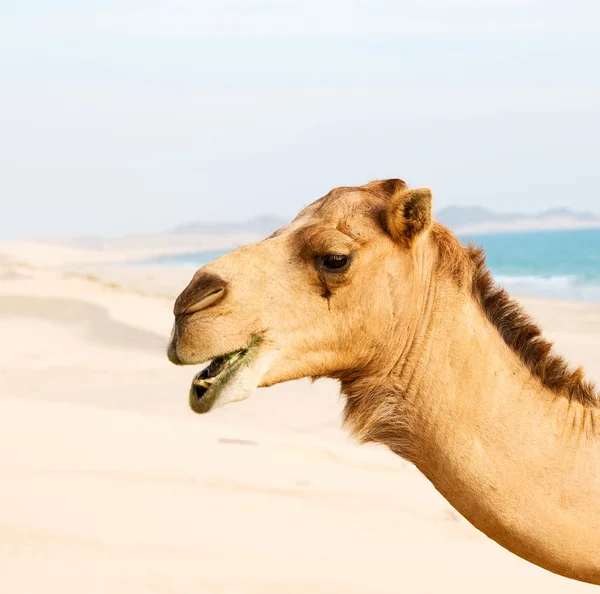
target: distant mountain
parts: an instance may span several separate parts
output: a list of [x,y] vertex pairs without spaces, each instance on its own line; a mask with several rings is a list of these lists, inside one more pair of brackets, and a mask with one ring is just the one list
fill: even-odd
[[556,208],[558,209],[553,209],[542,212],[539,216],[543,219],[549,219],[559,217],[570,217],[582,221],[586,221],[593,220],[600,221],[600,217],[590,212],[577,212],[564,208]]
[[238,232],[263,234],[269,235],[284,225],[289,221],[272,216],[261,216],[248,221],[236,222],[195,222],[183,224],[178,226],[171,231],[175,234],[215,234],[238,233]]
[[479,207],[462,207],[452,206],[438,212],[435,217],[438,221],[460,234],[495,233],[525,231],[586,228],[600,227],[600,217],[590,212],[579,212],[564,208],[551,209],[537,214],[511,213],[498,213]]
[[436,220],[441,223],[452,228],[492,221],[507,221],[514,220],[523,216],[514,213],[508,214],[498,214],[481,207],[473,206],[464,207],[456,206],[452,206],[442,210],[435,215]]

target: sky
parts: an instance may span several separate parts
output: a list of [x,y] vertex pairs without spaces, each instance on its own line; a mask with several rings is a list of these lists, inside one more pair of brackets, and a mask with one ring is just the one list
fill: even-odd
[[400,177],[413,186],[431,186],[438,209],[450,205],[479,205],[498,211],[532,212],[560,206],[600,212],[600,4],[595,0],[218,0],[0,0],[0,238],[51,236],[114,236],[161,231],[189,221],[242,220],[268,214],[292,219],[298,210],[337,186],[361,184],[374,179]]

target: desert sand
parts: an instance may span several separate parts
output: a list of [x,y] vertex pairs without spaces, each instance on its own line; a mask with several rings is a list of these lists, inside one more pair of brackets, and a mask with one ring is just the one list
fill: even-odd
[[[0,365],[0,591],[10,593],[74,593],[353,594],[460,592],[593,592],[595,588],[552,575],[521,560],[487,539],[460,517],[413,467],[379,446],[359,446],[349,441],[340,426],[341,403],[336,383],[299,381],[259,391],[248,400],[200,417],[188,411],[187,390],[195,369],[172,367],[164,354],[172,322],[172,301],[188,280],[191,271],[104,266],[85,273],[86,259],[64,247],[52,252],[23,244],[0,246],[0,334],[3,338]],[[590,376],[600,380],[600,305],[523,300],[571,362],[585,365]],[[64,262],[77,262],[72,270]]]

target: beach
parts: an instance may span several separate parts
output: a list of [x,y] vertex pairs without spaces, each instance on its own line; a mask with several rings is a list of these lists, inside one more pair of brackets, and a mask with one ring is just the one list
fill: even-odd
[[[0,590],[9,593],[74,593],[339,594],[538,591],[562,593],[595,591],[594,587],[555,576],[512,555],[481,534],[455,512],[414,467],[378,445],[359,446],[348,439],[340,424],[342,404],[336,383],[326,380],[293,382],[258,391],[251,398],[200,417],[188,410],[187,391],[195,370],[172,366],[164,355],[171,330],[173,301],[189,280],[190,270],[110,265],[101,254],[69,247],[0,243],[0,331],[3,346],[0,367]],[[600,380],[600,304],[525,298],[522,302],[573,365],[583,365],[591,379]]]

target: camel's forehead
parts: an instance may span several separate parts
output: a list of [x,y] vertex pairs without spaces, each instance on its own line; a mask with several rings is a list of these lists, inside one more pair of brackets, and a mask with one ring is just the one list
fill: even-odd
[[378,180],[360,187],[338,187],[303,209],[293,221],[273,234],[271,238],[287,235],[291,235],[300,243],[306,243],[308,236],[315,237],[323,233],[331,235],[332,230],[342,233],[359,242],[368,241],[378,235],[385,235],[383,215],[390,198],[398,191],[407,187],[401,179]]
[[290,226],[296,228],[307,225],[322,224],[326,226],[350,225],[356,227],[372,228],[377,222],[385,203],[383,197],[362,188],[337,188],[325,196],[317,200],[301,211]]

